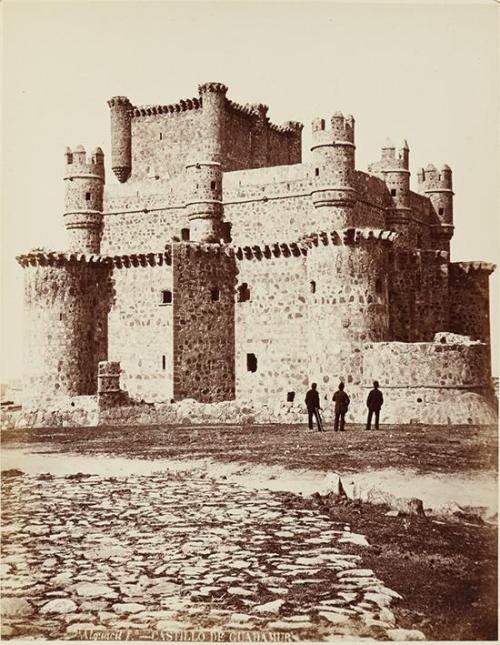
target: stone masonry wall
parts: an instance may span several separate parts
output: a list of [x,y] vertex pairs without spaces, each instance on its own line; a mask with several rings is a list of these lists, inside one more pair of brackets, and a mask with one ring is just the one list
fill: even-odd
[[25,266],[25,328],[24,365],[25,383],[24,388],[26,405],[33,405],[35,401],[47,401],[59,397],[95,394],[97,385],[96,376],[98,362],[107,358],[107,314],[113,297],[109,277],[109,268],[106,264],[89,263],[84,259],[79,261],[75,260],[51,264]]
[[364,392],[366,396],[374,379],[379,381],[384,395],[381,421],[392,423],[494,423],[495,413],[489,375],[489,346],[463,337],[444,333],[437,334],[434,343],[377,343],[365,345],[363,349],[363,368]]
[[219,245],[172,244],[174,281],[173,298],[173,324],[174,378],[173,399],[191,398],[204,402],[234,399],[235,394],[234,337],[234,292],[236,280],[236,264],[232,250]]
[[489,344],[490,340],[489,297],[489,274],[493,267],[485,263],[478,263],[476,268],[473,263],[451,263],[449,267],[450,309],[450,330],[458,334],[462,334]]
[[308,252],[307,273],[310,288],[315,289],[309,300],[309,316],[312,332],[316,337],[318,347],[327,347],[329,342],[376,341],[388,340],[389,323],[386,272],[386,242],[379,240],[364,240],[345,244],[339,239],[337,244],[332,243],[326,245],[320,242]]
[[[235,308],[236,316],[236,393],[239,400],[269,400],[274,403],[286,401],[287,392],[295,392],[298,398],[302,397],[303,391],[307,384],[308,361],[307,344],[308,338],[307,313],[310,297],[304,256],[290,256],[265,259],[244,259],[238,263],[238,282]],[[252,353],[257,362],[254,372],[248,357]],[[245,284],[248,290],[247,299],[243,296]]]
[[133,116],[132,121],[132,173],[129,181],[133,182],[152,175],[167,179],[182,172],[187,162],[197,158],[200,154],[202,143],[202,109],[192,109],[187,111],[141,116]]
[[167,290],[173,293],[173,278],[171,265],[166,261],[160,265],[150,266],[129,266],[115,267],[113,274],[115,301],[109,316],[109,343],[108,356],[110,361],[119,361],[121,365],[121,387],[136,399],[150,401],[169,401],[173,395],[173,317],[172,304],[163,304],[162,292]]

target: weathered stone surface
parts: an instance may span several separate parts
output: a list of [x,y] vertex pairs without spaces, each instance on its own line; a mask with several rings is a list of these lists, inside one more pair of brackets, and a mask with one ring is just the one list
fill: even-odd
[[41,607],[40,612],[42,614],[52,613],[59,614],[64,614],[68,613],[73,612],[78,608],[75,602],[69,599],[54,599]]
[[134,614],[145,610],[146,606],[142,604],[138,603],[118,603],[111,606],[114,612],[120,615]]
[[421,641],[425,640],[425,636],[422,632],[418,630],[396,629],[390,629],[386,631],[388,639],[394,641]]
[[[337,523],[319,511],[290,507],[285,498],[268,491],[250,491],[224,479],[216,480],[192,473],[167,473],[132,475],[114,478],[53,477],[40,487],[37,478],[28,475],[14,481],[2,481],[2,517],[6,526],[22,525],[28,518],[31,526],[43,523],[52,531],[68,534],[60,542],[27,535],[20,545],[17,531],[7,532],[2,544],[6,554],[2,561],[10,567],[3,579],[11,597],[19,593],[30,602],[3,617],[4,624],[22,638],[21,624],[29,625],[29,633],[51,638],[79,638],[81,631],[90,633],[96,624],[109,631],[123,629],[179,631],[185,629],[243,630],[272,629],[269,624],[299,636],[323,638],[335,634],[385,634],[383,630],[396,627],[387,606],[399,594],[386,589],[373,571],[364,569],[361,556],[340,551],[340,540],[351,533],[350,526]],[[104,553],[105,559],[88,559],[89,551]],[[117,546],[131,554],[127,557],[111,551]],[[165,508],[175,509],[175,513],[166,513]]]
[[25,598],[1,596],[0,600],[1,616],[28,616],[34,613],[34,608]]

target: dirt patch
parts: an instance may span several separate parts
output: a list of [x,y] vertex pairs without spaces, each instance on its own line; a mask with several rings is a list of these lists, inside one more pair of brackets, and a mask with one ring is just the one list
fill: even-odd
[[367,536],[371,547],[357,547],[351,543],[342,547],[346,552],[357,553],[362,556],[364,565],[374,570],[387,586],[396,590],[403,596],[403,600],[391,607],[401,628],[421,630],[429,640],[497,640],[497,528],[480,523],[438,522],[425,517],[409,516],[386,517],[387,507],[318,496],[304,499],[287,494],[287,504],[309,508],[320,508],[334,520],[350,523],[354,530]]
[[149,458],[197,458],[210,457],[225,461],[238,461],[324,471],[356,472],[386,468],[410,469],[419,474],[497,470],[498,460],[497,428],[482,426],[384,426],[378,431],[368,432],[358,425],[349,425],[346,433],[336,433],[329,429],[326,433],[309,432],[302,426],[183,426],[48,428],[32,430],[9,430],[2,433],[2,444],[8,446],[36,444],[41,450],[46,449],[50,452],[79,452],[83,454],[102,454]]

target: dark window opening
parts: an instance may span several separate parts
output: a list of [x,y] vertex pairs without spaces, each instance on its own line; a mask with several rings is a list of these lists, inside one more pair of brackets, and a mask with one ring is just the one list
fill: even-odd
[[215,190],[216,186],[216,182],[215,181],[211,181],[211,189],[214,190]]
[[216,302],[220,301],[220,290],[217,288],[213,288],[215,289],[211,289],[211,298],[212,302]]
[[243,283],[239,288],[238,286],[238,302],[245,302],[250,300],[250,290],[247,283]]
[[162,370],[165,370],[166,368],[166,356],[164,355],[162,355]]
[[381,294],[383,290],[382,280],[379,277],[376,281],[375,285],[375,289],[376,293]]
[[160,131],[159,138],[161,141],[163,137],[162,138],[162,134]]
[[181,240],[184,241],[189,241],[190,239],[190,229],[188,228],[185,228],[181,229]]
[[438,209],[438,211],[439,215],[443,215],[444,213],[444,207],[443,209],[442,207]]
[[59,320],[62,321],[63,319],[63,313],[60,313],[59,316]]
[[231,222],[222,222],[221,231],[222,237],[224,241],[224,242],[229,243],[232,241],[231,232],[231,226],[232,226]]
[[287,402],[293,402],[295,397],[295,392],[288,392],[287,395]]
[[257,370],[257,359],[254,353],[248,353],[247,356],[247,371],[252,372],[256,372]]
[[171,304],[172,302],[172,292],[169,290],[163,290],[161,293],[162,300],[162,304]]
[[391,189],[391,196],[396,196],[396,189]]
[[91,193],[90,192],[86,192],[86,197],[85,195],[86,201],[90,201],[91,197]]
[[421,403],[422,402],[422,398],[417,398],[417,402]]
[[319,168],[315,168],[315,176],[317,176],[318,178],[319,174]]
[[326,120],[322,119],[320,121],[320,128],[321,130],[325,130],[325,121]]
[[312,294],[316,293],[316,281],[310,281],[310,290]]

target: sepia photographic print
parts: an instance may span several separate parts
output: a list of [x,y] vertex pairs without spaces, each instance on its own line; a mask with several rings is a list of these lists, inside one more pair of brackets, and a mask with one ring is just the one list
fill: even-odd
[[152,2],[6,1],[3,6],[1,493],[1,635],[3,640],[227,642],[497,641],[498,289],[499,67],[497,2]]

